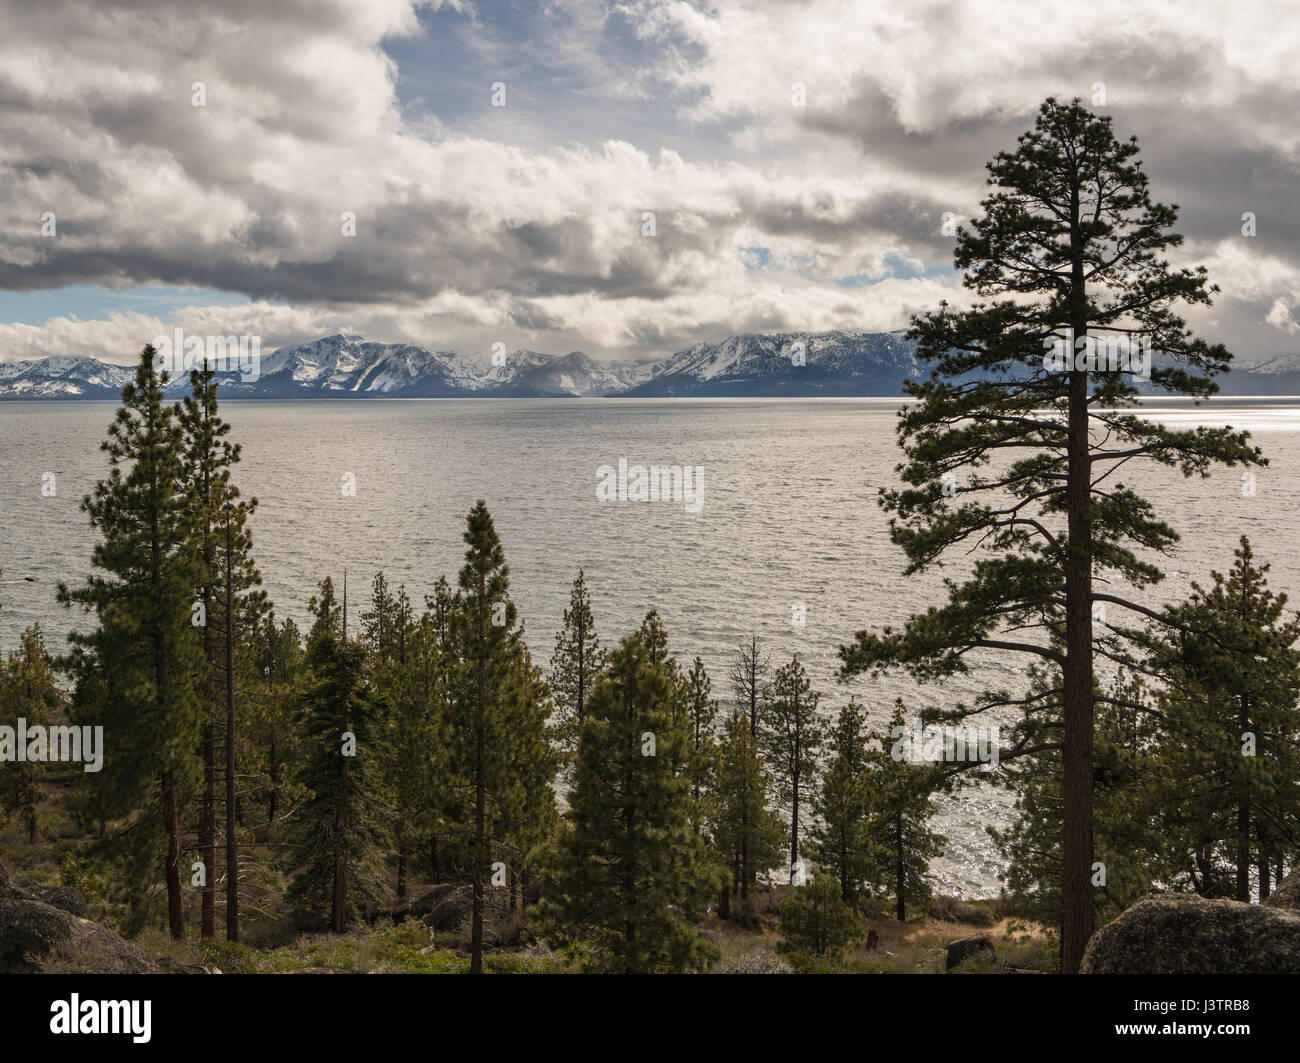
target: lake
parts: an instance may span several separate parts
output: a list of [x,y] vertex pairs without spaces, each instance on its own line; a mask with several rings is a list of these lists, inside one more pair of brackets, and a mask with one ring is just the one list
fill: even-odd
[[[914,707],[969,698],[986,682],[1016,687],[1022,660],[986,655],[979,673],[943,686],[919,687],[905,677],[837,683],[837,647],[861,628],[900,622],[912,611],[943,600],[940,578],[907,579],[875,497],[901,457],[893,432],[898,399],[574,400],[354,400],[227,403],[222,409],[244,451],[236,481],[261,503],[252,525],[257,559],[278,614],[306,624],[306,604],[321,577],[348,574],[350,615],[356,623],[373,573],[380,568],[418,603],[444,573],[453,584],[463,556],[464,519],[478,497],[488,501],[511,569],[511,589],[538,663],[547,663],[574,575],[585,568],[599,633],[607,645],[637,626],[648,608],[658,608],[679,658],[703,657],[718,697],[728,698],[727,665],[735,645],[753,628],[780,664],[798,653],[830,712],[856,693],[879,724],[901,695]],[[93,538],[78,504],[107,469],[99,446],[115,406],[96,402],[22,403],[0,403],[0,647],[12,650],[23,627],[39,620],[57,650],[68,630],[86,621],[54,602],[55,582],[85,577]],[[1300,588],[1300,563],[1293,531],[1300,517],[1300,406],[1236,399],[1198,410],[1170,402],[1147,412],[1177,425],[1230,423],[1251,430],[1271,461],[1247,497],[1238,470],[1189,481],[1172,469],[1125,469],[1125,481],[1144,491],[1184,538],[1164,566],[1170,577],[1142,599],[1150,606],[1185,595],[1191,580],[1209,582],[1210,568],[1227,571],[1238,536],[1249,534],[1276,590]],[[984,784],[945,801],[936,826],[950,836],[949,853],[935,864],[936,888],[972,895],[996,893],[999,859],[983,828],[1007,823],[1011,796]],[[700,501],[600,502],[601,467],[618,468],[622,459],[630,466],[679,466],[698,477]],[[54,473],[54,495],[41,493],[46,473]],[[805,626],[792,623],[801,606]]]

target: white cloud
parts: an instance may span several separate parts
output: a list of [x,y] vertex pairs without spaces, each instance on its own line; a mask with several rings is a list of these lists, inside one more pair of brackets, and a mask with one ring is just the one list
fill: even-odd
[[[252,331],[296,341],[341,321],[428,346],[477,348],[499,338],[548,349],[649,353],[751,327],[898,327],[953,286],[931,276],[893,277],[896,266],[921,275],[950,263],[950,242],[937,234],[943,210],[969,216],[981,195],[982,161],[1014,140],[1046,93],[1087,95],[1094,80],[1104,81],[1120,127],[1150,135],[1193,238],[1225,271],[1223,320],[1263,327],[1273,305],[1297,292],[1296,217],[1289,205],[1300,79],[1268,6],[1163,3],[1062,5],[1044,20],[1041,3],[730,3],[705,10],[679,2],[560,3],[576,28],[563,50],[564,63],[614,71],[598,54],[606,20],[617,15],[637,28],[656,81],[675,86],[676,119],[731,135],[731,153],[709,158],[622,141],[517,147],[480,118],[471,137],[434,114],[403,119],[385,39],[422,32],[415,3],[403,0],[174,5],[147,1],[106,9],[87,0],[51,0],[0,12],[0,287],[186,285],[246,293],[252,304],[180,310],[175,320],[250,321]],[[95,323],[56,319],[44,328],[0,328],[0,356],[118,350],[121,361],[143,341],[130,314]],[[1260,243],[1227,256],[1217,238],[1240,212],[1234,195],[1261,212]],[[476,21],[473,36],[497,65],[508,52]],[[58,238],[40,236],[40,215],[57,213]],[[793,81],[807,84],[808,107],[791,106]],[[656,212],[656,237],[641,236],[642,212]],[[342,212],[356,213],[357,237],[341,235]],[[611,84],[611,107],[641,99]],[[191,107],[193,82],[204,81],[208,105]],[[849,289],[836,282],[863,276],[878,283]]]

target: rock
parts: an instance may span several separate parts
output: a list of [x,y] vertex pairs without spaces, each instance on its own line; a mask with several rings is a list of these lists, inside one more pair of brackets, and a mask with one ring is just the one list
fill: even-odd
[[0,899],[39,901],[71,913],[82,918],[89,918],[91,913],[89,906],[80,891],[72,887],[20,883],[11,877],[2,863],[0,863]]
[[90,906],[77,888],[65,886],[23,885],[20,890],[27,895],[24,899],[37,900],[82,918],[91,918]]
[[1300,871],[1292,871],[1276,888],[1269,896],[1264,903],[1275,908],[1287,909],[1300,911]]
[[158,968],[152,959],[111,931],[72,913],[37,900],[0,898],[0,973],[156,973]]
[[979,963],[996,963],[996,952],[990,939],[982,934],[950,943],[947,947],[945,968],[950,970],[972,959]]
[[1300,974],[1300,914],[1284,908],[1189,896],[1161,896],[1140,901],[1092,936],[1081,964],[1082,973],[1222,974]]

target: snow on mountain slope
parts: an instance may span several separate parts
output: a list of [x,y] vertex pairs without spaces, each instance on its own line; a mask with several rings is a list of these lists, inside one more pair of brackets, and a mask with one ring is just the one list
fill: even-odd
[[280,394],[292,391],[322,392],[330,394],[409,395],[453,395],[473,390],[476,385],[473,375],[447,352],[432,352],[410,344],[384,344],[340,334],[278,349],[263,360],[258,381],[231,380],[225,387],[240,394]]
[[35,399],[74,398],[118,398],[122,389],[131,379],[133,372],[130,368],[112,365],[89,358],[56,356],[14,363],[0,363],[0,398]]
[[917,371],[914,342],[907,340],[902,332],[880,333],[833,331],[822,333],[739,334],[717,343],[699,343],[659,364],[650,379],[631,388],[629,393],[642,395],[839,394],[896,394],[903,379]]
[[[509,354],[501,365],[492,365],[490,357],[464,357],[407,344],[383,344],[343,333],[281,348],[262,357],[258,379],[245,381],[237,375],[221,375],[221,394],[231,397],[491,397],[702,396],[899,395],[903,380],[924,372],[915,357],[915,345],[901,332],[878,333],[835,331],[820,333],[739,334],[715,343],[699,343],[658,362],[598,362],[579,351],[557,356],[523,349]],[[117,398],[135,370],[82,357],[53,357],[0,365],[0,399]],[[1251,364],[1239,364],[1219,382],[1226,395],[1300,395],[1300,356],[1284,355]],[[168,383],[168,393],[178,395],[189,389],[184,374]]]
[[556,396],[589,397],[616,394],[626,390],[635,382],[626,364],[600,364],[577,350],[559,357],[524,350],[508,355],[503,365],[490,367],[483,379],[483,394],[519,396]]

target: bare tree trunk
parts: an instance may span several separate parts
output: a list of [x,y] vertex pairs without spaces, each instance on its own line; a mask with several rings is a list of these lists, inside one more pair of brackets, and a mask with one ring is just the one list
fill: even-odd
[[798,858],[799,789],[798,780],[798,772],[796,771],[793,776],[790,855],[790,866],[791,882],[793,885]]
[[898,922],[905,922],[906,918],[905,907],[905,890],[906,882],[903,843],[903,833],[902,816],[900,812],[896,817],[895,824],[896,858],[896,917]]
[[236,753],[236,720],[234,658],[235,617],[234,612],[232,542],[230,515],[227,511],[226,527],[225,662],[225,720],[226,734],[225,757],[226,866],[226,935],[228,941],[239,941],[239,864],[237,838]]
[[277,806],[279,783],[279,770],[276,755],[276,742],[273,735],[270,740],[269,755],[269,776],[271,784],[268,805],[268,824],[273,830]]
[[[1250,802],[1249,779],[1243,779],[1239,792],[1237,815],[1236,888],[1236,899],[1240,902],[1248,903],[1250,899],[1249,875],[1250,867]],[[1244,733],[1249,727],[1249,705],[1247,697],[1242,695],[1240,699],[1239,730]]]
[[336,827],[335,858],[331,928],[338,933],[345,933],[347,926],[347,874],[346,851],[344,840],[349,824],[348,809],[349,795],[349,782],[347,758],[342,758],[340,781],[340,801]]
[[476,730],[475,809],[475,838],[473,868],[473,898],[471,944],[471,974],[482,974],[483,924],[483,901],[484,895],[483,874],[486,861],[485,774],[485,754],[484,743],[482,662],[480,662],[477,693],[478,699],[478,725]]
[[165,869],[165,876],[168,898],[169,931],[173,939],[179,940],[184,937],[185,925],[180,870],[180,835],[177,796],[173,771],[169,769],[163,772],[161,780],[163,814],[168,840],[168,848]]
[[204,779],[203,802],[200,823],[200,841],[203,859],[205,877],[201,897],[201,937],[206,938],[215,936],[216,826],[215,743],[212,724],[209,720],[203,724],[202,750]]

